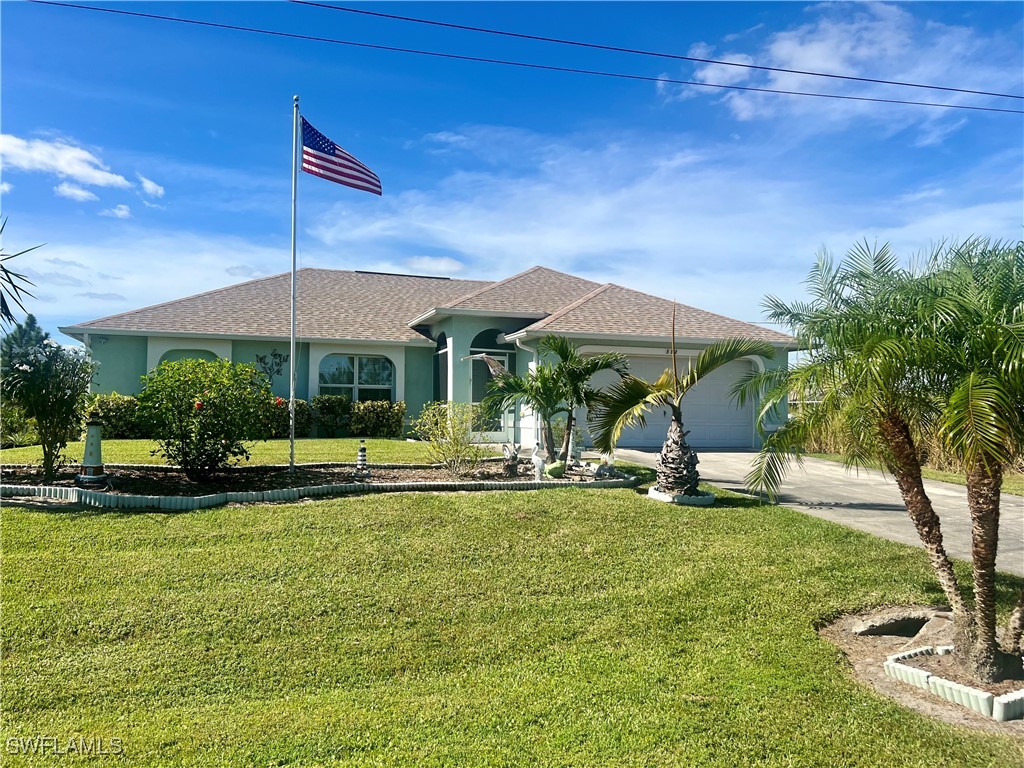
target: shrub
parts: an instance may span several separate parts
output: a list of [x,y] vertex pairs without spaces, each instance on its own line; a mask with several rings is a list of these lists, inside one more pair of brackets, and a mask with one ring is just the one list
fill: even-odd
[[[275,439],[290,438],[290,426],[289,403],[287,399],[276,397],[273,401],[274,405],[272,419],[271,437]],[[295,399],[295,438],[305,438],[310,436],[313,421],[312,410],[308,401],[300,399]]]
[[68,442],[78,438],[81,434],[87,391],[96,367],[81,350],[64,348],[50,338],[36,346],[15,348],[5,366],[6,374],[4,383],[9,400],[23,409],[26,417],[35,419],[40,444],[42,448],[44,481],[52,481],[62,461],[61,455]]
[[428,452],[434,461],[441,464],[453,478],[462,477],[477,468],[484,454],[482,448],[473,444],[474,407],[470,404],[450,402],[434,402],[426,405],[417,419],[413,421],[412,428],[417,435],[428,443]]
[[159,448],[153,453],[164,456],[170,463],[179,465],[188,478],[195,481],[206,481],[214,471],[225,466],[234,458],[249,458],[247,442],[268,438],[271,431],[275,402],[266,377],[253,366],[221,360],[185,359],[162,364],[144,378],[145,387],[139,397],[140,412],[151,423]]
[[38,444],[39,438],[35,420],[27,416],[24,408],[17,404],[6,400],[0,403],[0,447],[4,448],[25,446]]
[[352,435],[360,437],[383,438],[400,437],[403,433],[406,404],[402,401],[393,404],[387,401],[376,401],[372,400],[355,402],[352,406],[350,428]]
[[350,421],[352,405],[350,398],[343,395],[320,394],[312,399],[313,414],[320,436],[329,437],[341,437],[348,430]]
[[85,412],[86,421],[98,420],[103,426],[103,437],[113,439],[142,439],[152,437],[153,433],[151,428],[140,415],[138,399],[132,396],[121,395],[116,392],[108,395],[96,395],[91,398]]

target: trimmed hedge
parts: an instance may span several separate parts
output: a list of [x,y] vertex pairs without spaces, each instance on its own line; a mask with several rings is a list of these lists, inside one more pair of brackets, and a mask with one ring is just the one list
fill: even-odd
[[[272,419],[272,432],[271,437],[274,439],[289,438],[290,429],[289,408],[288,400],[281,398],[275,398],[275,407]],[[295,405],[295,438],[308,438],[312,430],[313,420],[313,411],[308,401],[296,398]]]
[[141,414],[137,398],[119,394],[115,392],[108,395],[94,395],[89,402],[85,414],[86,421],[98,420],[103,426],[103,437],[109,439],[149,439],[154,436],[152,427]]
[[388,438],[401,437],[403,433],[406,404],[402,401],[391,403],[387,401],[379,401],[371,400],[352,403],[350,428],[352,435],[357,437]]
[[349,397],[342,395],[319,394],[313,397],[312,402],[313,415],[318,428],[318,437],[339,437],[346,436],[349,427],[352,409],[352,404]]

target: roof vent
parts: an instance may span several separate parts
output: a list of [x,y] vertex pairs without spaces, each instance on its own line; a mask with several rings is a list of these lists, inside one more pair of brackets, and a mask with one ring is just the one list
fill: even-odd
[[355,273],[360,274],[383,275],[390,276],[411,277],[421,279],[452,280],[450,277],[418,275],[414,275],[399,273],[382,272],[362,270],[354,270]]

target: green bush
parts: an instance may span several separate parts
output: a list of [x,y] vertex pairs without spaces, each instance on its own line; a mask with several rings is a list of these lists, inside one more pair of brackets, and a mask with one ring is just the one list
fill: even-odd
[[352,404],[349,396],[339,395],[322,394],[315,396],[312,400],[312,407],[314,419],[320,437],[343,437],[347,435],[351,417]]
[[353,436],[361,437],[382,438],[401,437],[403,433],[406,404],[402,401],[391,403],[387,401],[370,400],[352,403],[350,429]]
[[28,417],[23,407],[15,403],[4,400],[0,404],[0,447],[4,448],[15,447],[20,447],[38,444],[39,440],[35,419]]
[[21,407],[26,417],[34,419],[43,453],[43,473],[45,482],[53,481],[57,468],[63,463],[62,452],[69,441],[78,439],[81,435],[87,391],[96,367],[81,350],[64,348],[52,339],[46,339],[37,346],[12,348],[9,359],[4,360],[6,398]]
[[473,427],[477,417],[473,406],[467,403],[447,402],[433,402],[427,404],[412,424],[413,431],[428,444],[428,452],[435,462],[442,464],[452,478],[461,478],[477,468],[484,455],[483,449],[473,443],[474,432]]
[[[274,402],[271,437],[275,439],[290,438],[290,429],[289,404],[287,399],[276,397]],[[312,410],[308,401],[300,399],[295,399],[295,438],[308,438],[312,429],[313,418]]]
[[272,431],[275,403],[267,378],[252,365],[236,364],[223,360],[185,359],[164,363],[144,378],[145,386],[138,399],[141,415],[151,423],[159,448],[154,453],[164,456],[170,463],[179,465],[188,478],[195,481],[206,481],[214,471],[225,466],[234,458],[250,458],[247,443],[267,439]]
[[115,393],[107,395],[96,395],[92,397],[86,409],[86,421],[96,420],[102,423],[102,434],[105,439],[147,439],[153,436],[152,428],[140,417],[138,399],[132,396]]

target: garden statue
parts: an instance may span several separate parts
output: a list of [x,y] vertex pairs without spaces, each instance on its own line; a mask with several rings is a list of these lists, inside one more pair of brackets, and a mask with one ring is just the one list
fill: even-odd
[[544,478],[545,460],[541,454],[541,446],[540,442],[537,442],[531,458],[535,469],[535,480],[540,481]]
[[367,461],[367,451],[365,441],[365,439],[360,439],[360,445],[358,450],[358,454],[355,474],[361,478],[369,478],[370,473]]
[[77,484],[85,486],[93,486],[105,483],[107,479],[104,469],[102,459],[101,436],[102,426],[100,421],[88,421],[87,426],[86,443],[80,473],[76,478]]
[[518,463],[520,446],[513,444],[503,444],[503,451],[504,456],[503,467],[505,476],[514,477],[518,476]]

